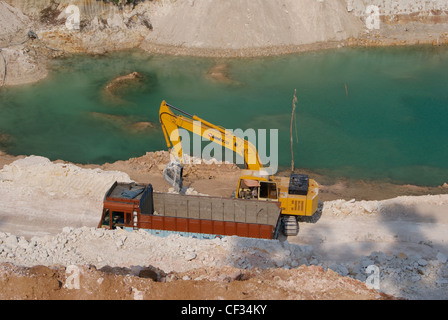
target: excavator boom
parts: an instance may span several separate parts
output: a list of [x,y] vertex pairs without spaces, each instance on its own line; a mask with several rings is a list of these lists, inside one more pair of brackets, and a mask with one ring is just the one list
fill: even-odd
[[[239,154],[244,160],[245,165],[247,169],[257,171],[263,169],[257,150],[253,144],[246,140],[234,135],[231,131],[211,123],[194,115],[189,114],[177,108],[170,105],[163,101],[160,107],[159,114],[159,118],[164,134],[167,145],[173,155],[177,157],[182,164],[184,162],[179,127],[191,132],[197,134]],[[171,109],[178,111],[184,115],[177,115],[173,113]]]

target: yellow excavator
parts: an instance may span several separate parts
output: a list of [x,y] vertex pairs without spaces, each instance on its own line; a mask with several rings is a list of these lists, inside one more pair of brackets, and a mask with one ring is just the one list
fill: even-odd
[[[303,174],[291,173],[290,177],[277,177],[271,174],[262,166],[257,150],[253,144],[246,140],[234,135],[232,132],[198,117],[190,114],[163,101],[159,111],[159,118],[171,157],[171,161],[164,170],[164,177],[179,193],[182,188],[182,175],[184,160],[179,127],[191,132],[197,134],[237,153],[244,159],[245,167],[238,181],[235,193],[236,198],[261,201],[275,201],[280,203],[281,215],[283,222],[283,233],[288,236],[293,236],[298,234],[299,229],[297,217],[302,216],[311,216],[318,210],[318,203],[319,186],[316,181]],[[177,110],[180,114],[176,114],[172,111]]]

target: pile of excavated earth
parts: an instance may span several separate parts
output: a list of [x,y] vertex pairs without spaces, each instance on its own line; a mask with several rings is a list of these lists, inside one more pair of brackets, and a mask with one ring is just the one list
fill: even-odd
[[[298,236],[277,240],[267,240],[236,237],[226,237],[209,240],[182,237],[174,234],[165,238],[152,235],[144,231],[107,230],[95,228],[99,221],[104,194],[114,181],[132,182],[128,174],[117,170],[109,171],[98,168],[82,168],[73,164],[51,161],[42,157],[31,156],[22,158],[4,166],[0,173],[0,279],[2,288],[19,280],[24,281],[23,288],[36,285],[33,277],[46,277],[55,283],[47,295],[37,289],[24,295],[12,288],[2,291],[3,298],[133,298],[153,299],[169,297],[154,294],[152,285],[164,286],[168,294],[176,286],[194,287],[198,285],[228,287],[223,291],[217,290],[214,299],[232,299],[243,296],[255,299],[382,299],[394,297],[413,299],[447,299],[448,269],[446,247],[446,217],[438,219],[436,212],[445,212],[448,199],[445,195],[414,197],[404,197],[380,201],[356,201],[336,200],[323,202],[319,218],[301,223],[301,230]],[[71,292],[70,287],[64,286],[70,278],[70,268],[76,268],[85,277],[93,277],[98,284],[94,291],[90,280],[89,288]],[[127,293],[120,297],[108,286],[110,292],[106,294],[101,284],[107,277],[121,277]],[[417,204],[428,206],[433,209],[429,222],[418,220],[419,215],[408,216],[408,208],[420,209]],[[195,293],[182,298],[201,298],[201,293],[195,289]],[[135,164],[135,160],[120,163],[121,168]],[[165,157],[166,153],[153,153],[146,156]],[[161,168],[150,166],[160,175]],[[140,284],[133,287],[128,284],[133,281]],[[313,275],[303,279],[303,273]],[[220,164],[201,164],[206,167]],[[200,179],[199,170],[194,178]],[[204,181],[210,178],[207,173]]]

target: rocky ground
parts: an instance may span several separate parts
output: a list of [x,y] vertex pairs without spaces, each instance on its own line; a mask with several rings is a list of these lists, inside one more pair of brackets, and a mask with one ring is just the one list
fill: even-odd
[[[384,200],[361,201],[340,199],[324,201],[318,214],[300,223],[301,229],[298,236],[277,240],[264,240],[233,237],[210,240],[200,240],[173,235],[167,238],[152,236],[143,231],[105,230],[96,228],[100,217],[102,198],[113,180],[151,182],[157,191],[168,191],[169,187],[163,180],[161,172],[169,157],[166,152],[154,152],[141,157],[97,167],[91,165],[83,167],[60,161],[53,162],[41,157],[20,157],[15,162],[11,157],[0,172],[0,263],[2,263],[3,298],[69,299],[73,298],[164,299],[174,292],[175,299],[203,299],[205,288],[215,288],[212,299],[386,299],[392,298],[421,299],[447,299],[448,271],[445,231],[448,223],[448,199],[447,195],[407,196]],[[195,192],[214,191],[214,195],[225,196],[232,191],[240,170],[232,164],[204,163],[185,166],[186,186]],[[71,273],[70,268],[77,268],[84,286],[76,292],[64,286]],[[47,280],[51,290],[35,288],[37,276]],[[118,280],[116,287],[110,287],[111,278]],[[20,286],[11,285],[17,280]],[[219,190],[210,186],[222,186]],[[165,289],[154,291],[155,287]]]

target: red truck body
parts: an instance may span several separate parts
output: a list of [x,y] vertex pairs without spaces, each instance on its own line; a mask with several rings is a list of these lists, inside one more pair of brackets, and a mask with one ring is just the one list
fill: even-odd
[[175,194],[154,192],[152,186],[132,183],[119,183],[115,182],[105,195],[102,216],[98,228],[114,229],[118,227],[129,230],[142,229],[157,235],[166,236],[172,233],[177,233],[182,235],[208,239],[221,236],[236,236],[267,239],[274,239],[278,238],[281,211],[279,203],[253,200]]

